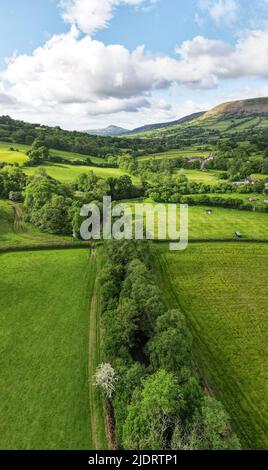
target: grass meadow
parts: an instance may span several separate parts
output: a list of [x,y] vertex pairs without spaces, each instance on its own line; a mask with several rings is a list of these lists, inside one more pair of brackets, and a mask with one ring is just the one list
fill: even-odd
[[[1,272],[0,289],[1,307],[0,364],[1,371],[0,386],[0,449],[95,449],[96,432],[98,436],[98,449],[106,449],[106,443],[104,427],[103,410],[99,397],[94,406],[91,402],[92,395],[89,391],[93,370],[89,365],[93,359],[88,352],[98,352],[97,340],[99,333],[92,331],[96,324],[89,322],[96,275],[96,257],[90,255],[88,250],[54,251],[0,254]],[[95,411],[94,420],[91,415],[92,405]],[[95,342],[89,347],[90,340]]]
[[181,174],[186,176],[190,182],[197,182],[209,185],[217,184],[222,181],[219,178],[219,174],[220,176],[221,172],[216,170],[209,170],[205,171],[197,170],[186,169],[176,170],[176,175],[180,175]]
[[[24,172],[28,175],[34,175],[39,168],[44,168],[47,174],[63,183],[70,183],[74,182],[76,178],[82,174],[87,172],[92,171],[100,178],[106,179],[110,177],[119,177],[127,173],[117,168],[102,168],[86,166],[80,166],[57,164],[47,164],[47,165],[35,167],[24,168]],[[133,182],[138,182],[138,178],[132,176]]]
[[[213,208],[197,206],[189,206],[189,239],[194,241],[203,240],[234,240],[236,231],[240,231],[244,240],[268,240],[268,218],[267,214],[258,212],[241,211],[233,209],[221,208]],[[177,228],[179,231],[180,223],[180,211],[178,207],[177,212]],[[155,216],[155,233],[158,234],[158,218]],[[148,199],[140,202],[151,203],[153,208],[156,204]],[[132,200],[127,203],[132,209],[134,205]],[[212,215],[208,214],[208,209],[212,209]]]
[[181,157],[197,157],[195,156],[203,157],[207,157],[211,154],[210,153],[209,151],[205,151],[201,149],[197,149],[196,147],[190,147],[187,149],[179,150],[167,150],[169,151],[154,154],[150,154],[145,156],[139,157],[139,161],[154,159],[158,160],[169,159],[175,159]]
[[179,305],[185,313],[194,338],[195,357],[208,391],[215,394],[224,404],[231,416],[233,425],[241,440],[244,448],[257,449],[267,448],[268,406],[267,398],[268,394],[268,308],[267,304],[268,290],[267,280],[268,276],[268,245],[251,243],[242,245],[218,243],[208,244],[191,244],[185,252],[170,252],[167,245],[154,245],[154,250],[159,282],[169,305],[173,307]]
[[[11,163],[9,164],[17,163],[21,165],[25,164],[28,160],[28,155],[27,157],[26,153],[32,147],[28,145],[5,142],[0,142],[0,162]],[[89,158],[95,163],[103,163],[103,159],[97,157],[79,154],[74,152],[69,152],[55,149],[51,149],[49,153],[53,156],[59,156],[67,159],[71,161],[75,161],[79,160],[80,161]],[[17,151],[11,151],[10,149],[12,147]]]
[[[0,142],[0,162],[12,164],[17,163],[21,165],[25,164],[28,160],[28,158],[25,153],[25,151],[31,148],[23,145],[3,142]],[[17,150],[15,151],[11,151],[10,148],[12,147]]]

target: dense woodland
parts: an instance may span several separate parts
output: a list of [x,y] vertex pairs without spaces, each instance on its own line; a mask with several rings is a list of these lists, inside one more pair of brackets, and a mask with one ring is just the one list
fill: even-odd
[[121,154],[124,149],[132,151],[135,155],[160,152],[169,149],[167,145],[160,142],[149,139],[148,141],[137,138],[126,139],[122,139],[114,137],[106,137],[89,135],[86,133],[75,131],[67,131],[63,130],[59,127],[54,127],[42,126],[38,124],[29,124],[22,121],[17,121],[12,119],[8,116],[2,116],[0,119],[0,140],[12,143],[31,145],[37,139],[41,139],[43,143],[47,148],[51,148],[103,158],[110,156],[117,156]]

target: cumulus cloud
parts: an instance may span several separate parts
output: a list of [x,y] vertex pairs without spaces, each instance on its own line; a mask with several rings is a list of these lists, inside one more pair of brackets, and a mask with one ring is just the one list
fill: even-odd
[[184,42],[177,49],[177,58],[166,55],[150,55],[142,46],[131,52],[122,45],[106,45],[88,36],[81,36],[74,25],[69,33],[54,36],[30,55],[13,56],[9,61],[6,68],[0,75],[0,103],[12,106],[32,112],[39,109],[48,114],[57,112],[66,115],[83,117],[112,115],[116,113],[133,113],[142,112],[144,116],[153,108],[155,115],[172,114],[168,104],[154,98],[158,90],[167,90],[175,83],[179,86],[200,89],[216,88],[221,80],[248,77],[268,78],[268,31],[247,31],[242,34],[235,45],[231,46],[220,40],[213,40],[200,36]]
[[[189,77],[193,76],[193,82],[198,87],[208,87],[218,83],[219,79],[225,79],[247,77],[251,76],[264,78],[268,78],[268,31],[255,30],[257,31],[247,31],[240,35],[239,39],[234,47],[229,46],[223,41],[207,39],[201,36],[196,37],[190,41],[185,41],[177,51],[182,56],[181,66],[183,66]],[[192,83],[189,80],[188,84]]]
[[[79,28],[79,30],[87,34],[92,35],[99,29],[107,28],[111,19],[113,18],[114,10],[121,5],[138,5],[143,3],[147,0],[60,0],[60,6],[62,10],[62,16],[65,22],[75,25]],[[154,3],[154,0],[152,1],[149,3]]]

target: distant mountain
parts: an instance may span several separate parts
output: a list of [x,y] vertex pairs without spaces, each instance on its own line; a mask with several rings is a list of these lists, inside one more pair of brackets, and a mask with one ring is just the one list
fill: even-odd
[[223,117],[224,115],[227,117],[232,116],[237,117],[241,117],[251,115],[262,115],[268,113],[268,97],[263,97],[265,98],[260,98],[243,100],[228,102],[222,104],[217,106],[211,110],[205,113],[202,117],[202,119],[212,118],[219,117]]
[[172,126],[181,124],[192,121],[198,118],[203,116],[206,112],[197,112],[174,121],[162,123],[147,125],[137,128],[132,131],[128,132],[130,134],[134,134],[142,132],[150,131],[165,128]]
[[111,125],[103,129],[87,130],[85,131],[86,133],[91,135],[106,136],[116,136],[128,133],[131,132],[128,130],[117,126]]

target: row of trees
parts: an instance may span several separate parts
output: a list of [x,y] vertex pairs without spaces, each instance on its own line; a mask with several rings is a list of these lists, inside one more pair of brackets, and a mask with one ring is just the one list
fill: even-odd
[[[116,440],[121,448],[139,450],[196,449],[239,449],[240,445],[238,439],[231,430],[229,418],[220,402],[211,397],[206,396],[199,384],[192,357],[192,338],[187,326],[185,318],[180,310],[167,310],[163,303],[161,293],[155,284],[151,270],[152,264],[149,247],[146,242],[117,242],[111,241],[105,245],[105,263],[100,281],[102,300],[102,319],[104,327],[104,333],[102,341],[102,353],[106,366],[101,366],[97,373],[97,382],[103,386],[114,412]],[[105,367],[108,371],[108,380],[104,379]]]
[[[222,181],[217,184],[211,185],[195,182],[190,182],[184,174],[171,176],[159,175],[154,182],[150,184],[147,191],[147,195],[156,202],[163,203],[179,203],[184,195],[202,195],[203,198],[210,194],[226,194],[230,193],[230,199],[232,193],[241,194],[248,194],[254,192],[261,193],[265,192],[265,181],[258,182],[254,184],[237,185],[227,182]],[[220,205],[224,203],[221,201]]]
[[268,205],[260,204],[252,204],[251,202],[238,198],[232,198],[231,196],[227,198],[217,196],[203,194],[201,195],[191,195],[181,196],[178,202],[182,204],[207,206],[229,208],[250,211],[255,211],[268,213]]

